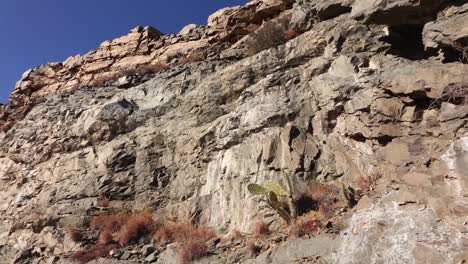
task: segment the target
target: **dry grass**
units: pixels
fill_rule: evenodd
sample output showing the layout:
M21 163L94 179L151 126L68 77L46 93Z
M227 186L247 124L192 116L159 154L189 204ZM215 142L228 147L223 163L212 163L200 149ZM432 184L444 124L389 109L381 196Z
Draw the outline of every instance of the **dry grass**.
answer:
M316 234L320 232L320 222L316 219L316 215L314 214L307 214L305 215L300 217L295 221L290 224L289 229L289 234L294 236L297 237L302 237L306 235L311 235Z
M92 80L89 84L90 85L96 87L104 87L111 84L113 82L114 82L121 77L124 76L122 72L117 72L115 73L98 77Z
M196 239L190 238L188 238L188 239L179 245L179 253L181 260L183 263L187 263L201 258L208 255L208 248L207 244Z
M191 52L187 57L188 61L193 62L197 62L204 61L206 58L205 54L201 53L203 52L198 52L194 51L196 52Z
M457 105L468 105L468 79L465 83L460 83L452 84L444 88L444 89L441 96L434 101L429 108L431 108L442 103L442 102L446 102L451 103Z
M361 191L362 192L366 192L375 190L377 183L377 182L380 177L377 175L370 175L372 176L365 177L361 176L357 178L356 183L357 190Z
M151 234L154 230L156 224L153 219L151 213L147 211L143 211L133 215L132 215L122 227L119 232L117 236L118 240L121 244L126 245L133 242L137 242L137 240L144 236Z
M263 221L259 221L255 223L253 233L256 236L265 236L269 234L270 233L269 226Z
M102 243L108 243L115 239L124 246L138 241L142 237L152 234L155 229L156 224L149 211L143 211L132 214L125 212L112 213L105 215L95 216L91 222L91 229L100 231L100 236L99 241Z
M247 55L251 56L261 51L274 47L278 46L285 43L289 40L297 36L298 34L295 30L289 29L289 21L286 19L282 19L278 21L269 21L265 22L262 26L250 35L250 39L247 43L246 51Z
M94 217L93 218L90 225L91 229L101 231L99 232L108 231L112 233L118 232L129 219L130 217L129 213L125 212L118 212L116 213L112 213L103 215L99 215Z
M176 242L180 242L185 240L190 237L195 237L201 240L208 240L216 236L215 232L207 228L197 227L188 221L183 221L178 223L176 222L168 222L158 228L155 232L153 236L154 240L157 245L163 245L169 243Z
M71 240L75 242L81 242L83 238L83 234L82 231L76 228L69 228L67 231L67 233Z
M167 64L160 62L156 62L156 63L141 65L131 68L123 68L119 70L121 71L123 76L143 76L160 72L169 69L169 67Z
M450 46L454 49L460 53L460 61L463 62L468 62L468 46L453 42Z
M95 216L92 220L90 224L91 229L99 232L96 244L85 249L76 252L72 257L72 259L81 263L85 263L97 258L107 256L110 250L136 242L140 239L153 233L155 229L156 224L149 211L142 211L131 214L127 212L117 212Z
M77 262L80 263L86 263L95 259L102 257L106 257L112 249L114 249L118 247L115 245L111 245L97 244L76 252L71 256L72 260Z
M309 187L308 192L301 194L295 201L296 207L297 205L298 215L303 215L312 211L318 211L320 210L329 214L339 205L340 199L340 194L339 190L336 186L323 184L317 182L313 182Z
M261 251L261 246L260 246L254 241L251 240L247 242L246 247L246 253L248 257L252 258L257 256Z
M99 232L99 236L98 243L103 244L109 244L115 241L114 240L112 233L106 230Z
M183 262L189 262L207 255L208 253L208 247L207 242L216 236L215 232L209 229L201 227L197 227L188 221L184 221L179 223L175 222L168 222L160 226L155 232L153 236L156 245L160 246L169 243L178 243L179 255Z

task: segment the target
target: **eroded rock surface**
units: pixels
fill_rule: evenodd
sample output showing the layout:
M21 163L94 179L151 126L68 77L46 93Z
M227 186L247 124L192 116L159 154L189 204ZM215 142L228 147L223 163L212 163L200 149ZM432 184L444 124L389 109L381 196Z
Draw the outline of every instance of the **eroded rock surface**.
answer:
M459 60L443 59L430 48L449 53L445 46L451 41L466 46L467 4L432 1L268 1L251 1L245 6L222 9L209 17L207 26L188 25L177 35L164 35L152 27L138 27L125 36L102 44L97 50L70 58L62 63L47 64L26 72L15 88L8 104L1 106L0 167L0 263L67 263L69 255L80 246L65 236L67 226L82 225L101 209L95 204L99 197L108 197L115 208L152 209L158 214L189 217L222 233L237 230L248 232L259 217L281 229L281 220L264 204L247 192L247 183L281 179L282 172L293 172L293 191L300 194L311 180L334 183L342 182L357 189L359 179L379 176L373 194L362 198L356 207L347 212L341 232L280 244L248 261L255 263L461 263L468 261L468 189L466 168L468 159L467 92L450 96L446 94L458 87L468 87L468 65L459 51L450 50ZM250 55L246 52L248 40L264 21L287 17L297 34L284 44ZM105 87L91 86L93 79L127 68L163 62L168 68L132 82L132 76ZM228 253L207 258L199 263L231 263L248 260ZM200 51L207 58L180 63L181 58ZM118 260L102 259L95 263L123 263ZM167 249L160 258L174 259ZM135 253L133 261L144 260Z

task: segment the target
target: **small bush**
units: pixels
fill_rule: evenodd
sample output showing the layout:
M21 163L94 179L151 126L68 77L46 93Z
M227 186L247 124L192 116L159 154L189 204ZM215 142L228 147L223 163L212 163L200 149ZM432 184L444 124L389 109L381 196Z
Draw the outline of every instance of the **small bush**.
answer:
M103 244L109 244L113 242L114 240L112 233L106 230L100 232L99 235L98 243Z
M246 252L248 257L252 258L257 256L261 251L261 247L258 245L253 241L248 241L246 245Z
M202 52L191 52L187 57L188 61L193 62L198 62L203 61L207 58L206 57Z
M338 188L332 185L320 184L322 183L314 182L309 186L308 192L301 194L295 201L296 207L297 205L298 215L303 215L312 211L317 211L321 210L325 212L333 211L340 199L340 193Z
M181 243L180 242L179 250L179 254L181 259L183 263L187 263L201 258L208 255L208 247L205 242L202 242L196 239L190 238L187 239L187 240Z
M151 214L147 211L143 211L129 217L125 225L121 229L118 234L118 241L122 244L126 245L132 242L136 242L139 239L144 236L152 233L155 227L155 223L153 219Z
M83 238L83 234L81 230L74 228L69 228L67 232L71 240L75 242L81 242Z
M114 213L102 215L95 216L92 220L90 225L91 229L101 231L109 231L110 233L114 233L120 230L125 223L127 222L130 217L130 215L126 212L117 212L119 213Z
M250 39L247 43L247 47L246 51L247 55L251 56L261 51L274 47L278 46L285 43L289 40L297 36L297 32L289 28L289 21L285 19L281 19L283 20L275 21L271 20L266 22L258 29L250 35Z
M259 221L255 223L254 228L254 235L259 236L265 236L269 234L270 232L268 225L263 221Z
M160 72L168 69L170 67L166 64L161 62L156 62L156 63L141 65L131 68L124 68L120 70L123 76L143 76Z
M83 264L98 258L105 257L108 255L111 250L117 248L117 246L115 245L111 245L97 244L76 252L71 257L73 261L76 261Z
M117 80L124 75L120 72L117 72L109 75L105 75L91 80L90 85L96 87L104 87L109 85Z
M289 231L290 234L296 237L302 237L306 235L309 235L318 233L320 229L320 223L317 219L316 221L316 216L313 214L309 215L305 215L301 217L300 216L297 220L290 224Z
M155 232L153 237L156 244L160 246L169 243L178 243L180 259L184 262L189 262L207 255L208 253L208 248L207 241L217 236L215 232L209 229L195 226L191 223L186 221L180 223L170 222L160 226Z

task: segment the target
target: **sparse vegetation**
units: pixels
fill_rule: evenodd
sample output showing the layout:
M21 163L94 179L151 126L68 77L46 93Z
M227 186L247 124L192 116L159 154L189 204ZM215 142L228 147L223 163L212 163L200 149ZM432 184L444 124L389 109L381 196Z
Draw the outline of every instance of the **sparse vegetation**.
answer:
M96 258L107 256L110 250L123 246L129 245L136 242L141 238L152 234L156 226L155 222L152 217L150 211L143 211L132 213L121 211L123 212L116 212L95 216L90 223L90 229L98 232L97 242L95 245L89 246L75 253L72 257L72 259L81 263L85 263Z
M278 46L285 43L289 40L297 36L299 34L294 30L289 28L289 20L285 19L281 19L274 21L272 20L264 22L262 26L250 35L250 39L248 40L246 49L247 55L251 56L259 52L272 47Z
M207 242L216 236L215 232L209 229L201 227L197 227L188 221L184 221L179 223L173 222L168 222L158 228L153 236L155 243L160 246L169 243L178 243L179 254L183 262L189 262L207 255L208 253L208 247Z
M89 85L97 87L103 87L111 85L120 78L124 76L135 76L140 77L160 72L169 69L168 65L162 62L158 62L150 64L139 65L135 67L127 67L118 69L115 73L99 76L92 80Z
M321 221L317 220L317 217L315 213L310 213L300 217L292 223L289 227L289 234L290 234L296 237L302 237L306 235L310 235L318 233L320 230L320 222Z
M83 234L82 231L76 228L69 228L67 231L68 235L72 241L77 242L81 242L83 238Z
M254 232L253 232L255 236L265 236L269 234L270 234L269 226L262 220L261 220L257 222L256 222L254 226Z
M246 253L248 257L252 258L258 255L261 251L261 246L260 246L254 241L251 240L247 242L246 247Z
M287 173L283 173L283 180L287 186L286 190L277 182L272 181L267 183L266 187L256 184L250 184L247 186L248 190L251 194L258 195L266 195L267 199L266 201L278 214L281 217L289 224L292 219L296 217L296 206L293 199L291 189L289 176Z
M111 250L117 248L118 246L114 244L97 244L88 247L82 250L80 250L74 253L72 257L72 260L76 261L83 264L98 258L107 256Z

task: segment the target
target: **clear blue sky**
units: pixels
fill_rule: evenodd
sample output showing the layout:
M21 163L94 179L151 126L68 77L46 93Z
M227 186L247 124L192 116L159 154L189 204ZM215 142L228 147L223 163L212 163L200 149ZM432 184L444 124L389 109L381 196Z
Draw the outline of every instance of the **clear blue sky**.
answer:
M137 25L151 25L166 33L177 33L184 25L192 23L205 25L208 15L223 7L245 4L249 0L0 0L0 102L5 103L15 83L27 69L49 62L62 61L72 55L82 54L94 49L105 40L112 39L126 34Z

